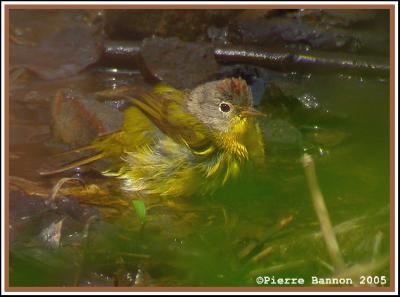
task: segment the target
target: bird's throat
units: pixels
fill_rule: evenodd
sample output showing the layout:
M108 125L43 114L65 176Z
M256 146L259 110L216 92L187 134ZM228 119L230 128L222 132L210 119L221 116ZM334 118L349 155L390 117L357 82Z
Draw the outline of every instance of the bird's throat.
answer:
M245 137L244 137L247 132L249 128L251 128L248 121L244 119L240 119L231 124L231 129L227 132L219 132L217 136L217 143L218 147L239 160L239 161L248 159L248 151L244 142Z

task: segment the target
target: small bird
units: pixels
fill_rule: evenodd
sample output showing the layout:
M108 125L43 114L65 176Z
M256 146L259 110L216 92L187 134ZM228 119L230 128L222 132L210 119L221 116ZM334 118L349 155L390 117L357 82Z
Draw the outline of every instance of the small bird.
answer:
M74 150L74 152L91 151L92 155L68 164L56 170L40 173L44 175L58 173L103 159L111 159L111 165L101 172L104 176L111 176L122 179L121 186L123 190L146 195L158 195L166 197L184 197L196 194L210 194L223 185L231 178L237 176L246 161L264 162L264 141L256 117L265 115L254 109L251 91L245 81L240 78L229 78L203 84L190 91L181 91L165 84L158 84L152 92L139 98L131 98L132 106L124 111L124 126L114 133L99 137L88 146Z

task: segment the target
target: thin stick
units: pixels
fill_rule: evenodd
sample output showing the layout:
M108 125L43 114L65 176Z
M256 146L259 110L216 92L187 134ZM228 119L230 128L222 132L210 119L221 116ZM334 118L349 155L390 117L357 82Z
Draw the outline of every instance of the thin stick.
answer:
M342 256L338 243L333 230L328 211L325 204L323 195L322 194L317 180L314 161L310 155L304 153L302 160L302 162L310 191L311 196L315 212L316 212L320 225L322 234L326 244L328 252L336 272L337 273L345 269L345 263Z
M71 178L65 177L67 178L61 178L53 188L46 203L48 205L53 205L56 199L56 197L59 191L62 187L65 182L72 181L79 181L83 186L85 185L82 179L78 178Z

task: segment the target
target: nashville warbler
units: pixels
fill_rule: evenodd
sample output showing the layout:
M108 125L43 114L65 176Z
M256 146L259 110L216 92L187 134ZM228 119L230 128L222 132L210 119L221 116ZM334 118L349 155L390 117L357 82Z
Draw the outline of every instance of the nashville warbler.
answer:
M265 115L252 108L253 99L249 88L243 79L229 78L203 84L190 91L181 91L164 84L157 85L152 93L145 95L140 98L131 98L132 106L124 111L124 126L114 133L99 137L88 146L73 151L78 152L91 151L91 156L68 164L57 170L42 172L43 175L58 173L106 158L111 160L111 166L100 173L106 176L112 176L122 179L122 189L146 195L158 195L172 197L211 193L232 177L236 176L246 161L262 162L264 157L264 145L262 135L255 117Z

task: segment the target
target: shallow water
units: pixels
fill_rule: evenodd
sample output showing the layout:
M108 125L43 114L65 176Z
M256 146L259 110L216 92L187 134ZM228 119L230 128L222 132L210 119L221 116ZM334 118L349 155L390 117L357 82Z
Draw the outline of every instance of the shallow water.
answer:
M256 286L256 276L273 275L277 277L304 277L309 285L310 276L327 277L332 275L331 264L311 201L303 169L299 160L302 152L306 150L314 157L318 179L323 193L345 262L349 266L388 258L389 252L389 80L356 75L346 76L338 74L313 74L309 76L291 74L280 76L277 81L291 85L295 80L299 94L312 94L323 109L340 116L338 120L328 123L316 120L310 123L304 118L304 125L291 125L299 133L302 141L282 141L289 131L284 130L275 140L268 139L268 122L279 118L266 119L261 123L266 135L265 140L267 150L265 167L258 170L244 170L239 178L230 182L211 197L192 197L184 201L153 203L144 202L149 207L143 228L135 212L129 208L112 220L101 219L94 222L84 235L81 228L74 225L62 236L60 248L44 248L38 237L38 228L15 235L20 239L11 245L10 264L10 280L12 286L65 286L86 285L97 286ZM43 141L20 141L12 134L22 112L31 115L23 119L34 126L41 122L48 123L49 100L41 105L19 105L12 99L20 95L16 90L11 97L11 128L11 146L10 175L35 181L49 191L58 179L39 177L37 171L52 153L63 150L50 142L50 131L43 131ZM93 69L88 69L72 80L40 85L27 83L26 90L45 93L61 87L71 86L92 91L102 90L107 79L93 74ZM389 276L389 266L387 262L375 271L365 271L366 275ZM104 183L104 178L81 175L90 183ZM109 199L117 199L122 193L115 190ZM130 82L140 81L132 74Z

